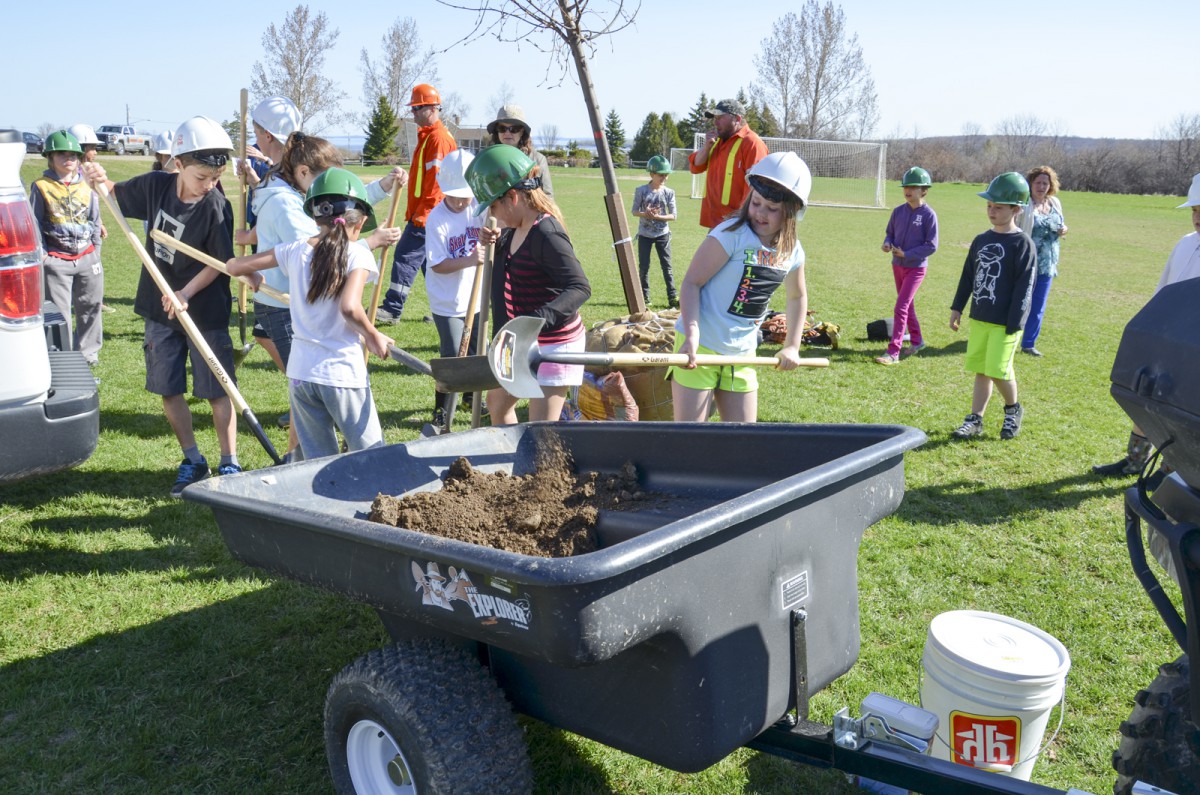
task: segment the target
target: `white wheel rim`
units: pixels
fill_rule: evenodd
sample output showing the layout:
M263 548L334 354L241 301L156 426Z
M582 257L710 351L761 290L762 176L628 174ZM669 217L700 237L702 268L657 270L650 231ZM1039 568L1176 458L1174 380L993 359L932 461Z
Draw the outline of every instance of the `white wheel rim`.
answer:
M413 783L409 766L398 745L387 730L374 720L364 719L355 723L349 731L346 740L346 753L349 772L356 791L365 795L373 795L377 793L401 795L416 795L417 789Z

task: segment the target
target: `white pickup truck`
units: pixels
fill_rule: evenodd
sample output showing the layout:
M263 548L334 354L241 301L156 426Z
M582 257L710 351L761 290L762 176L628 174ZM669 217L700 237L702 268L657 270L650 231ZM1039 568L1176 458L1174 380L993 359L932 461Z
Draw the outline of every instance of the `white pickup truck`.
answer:
M0 371L4 376L0 381L0 484L73 466L85 461L97 447L99 427L99 404L97 384L81 353L68 349L63 313L53 304L42 300L42 242L19 173L26 151L21 132L0 129Z
M99 149L112 152L119 156L129 153L137 153L148 156L153 152L152 136L141 132L128 125L102 125L97 131L97 137L100 142Z

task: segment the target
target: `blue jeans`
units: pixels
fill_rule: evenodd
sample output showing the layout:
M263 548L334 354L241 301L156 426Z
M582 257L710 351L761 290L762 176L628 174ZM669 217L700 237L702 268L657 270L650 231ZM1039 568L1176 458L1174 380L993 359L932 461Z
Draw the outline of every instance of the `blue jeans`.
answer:
M425 263L425 228L409 222L405 227L400 240L396 245L389 286L382 303L381 308L399 318L418 272L423 270Z
M261 326L265 336L274 343L286 370L289 359L293 334L290 316L290 310L286 307L275 307L255 301L253 304L256 326Z
M1048 295L1055 277L1038 273L1032 293L1029 314L1025 327L1021 344L1023 348L1031 348L1035 347L1041 328L1048 300Z

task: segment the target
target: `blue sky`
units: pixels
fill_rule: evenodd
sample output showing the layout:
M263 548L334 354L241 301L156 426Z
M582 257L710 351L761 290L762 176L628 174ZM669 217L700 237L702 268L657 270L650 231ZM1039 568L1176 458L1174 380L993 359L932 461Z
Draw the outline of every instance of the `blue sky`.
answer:
M841 5L869 63L878 91L881 116L876 135L958 135L967 124L992 133L1003 119L1033 114L1064 135L1149 138L1178 115L1200 113L1199 64L1193 50L1200 27L1200 3L1049 0L1044 2L972 3L950 0L910 3L846 0ZM37 3L15 3L6 8L6 62L29 82L10 78L0 82L0 125L32 130L41 124L112 123L130 119L153 133L199 113L223 120L236 115L239 89L247 86L266 26L281 22L297 1L260 0L256 4L218 0L152 13L117 13L90 2L67 0L55 6L53 25ZM756 80L753 57L775 20L800 4L643 1L636 26L599 41L590 69L603 112L616 109L630 138L649 112L685 114L703 91L712 99L731 95ZM573 69L559 86L559 70L534 48L483 40L455 47L437 57L438 88L459 93L471 110L463 122L482 124L493 117L499 86L506 82L537 133L543 124L556 124L560 138L588 139L591 129ZM325 74L346 93L345 109L363 114L359 50L377 47L382 33L396 18L415 17L424 43L444 49L467 33L474 17L431 0L362 0L344 5L309 3L310 10L323 10L341 35L326 59ZM356 124L322 131L328 137L362 133ZM57 75L79 64L87 68L69 81Z

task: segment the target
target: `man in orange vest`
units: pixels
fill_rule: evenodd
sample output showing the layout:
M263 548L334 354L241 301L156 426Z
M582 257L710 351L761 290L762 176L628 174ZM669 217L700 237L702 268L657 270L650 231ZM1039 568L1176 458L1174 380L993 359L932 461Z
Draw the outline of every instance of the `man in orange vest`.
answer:
M713 120L714 128L707 132L703 147L689 155L689 167L692 174L707 173L705 195L701 206L700 225L711 229L740 208L747 191L746 172L769 153L760 137L748 127L744 120L745 109L737 99L724 99L717 103L714 110L706 111L704 115Z
M453 137L440 118L440 94L431 84L418 84L413 88L409 105L418 128L418 141L411 161L404 232L396 246L389 287L377 312L377 323L394 324L399 322L403 308L417 274L425 265L425 224L430 211L444 198L437 179L443 156L459 148Z

